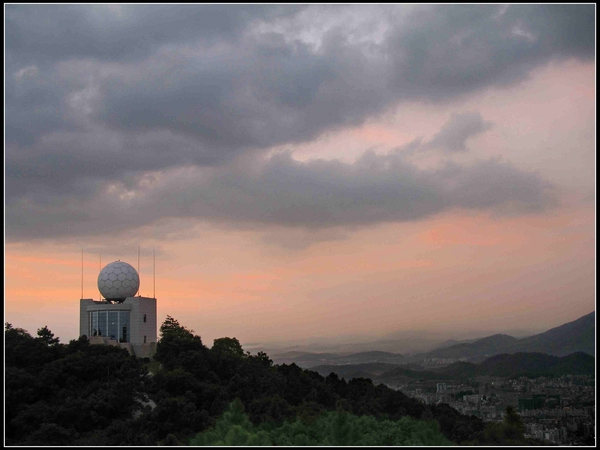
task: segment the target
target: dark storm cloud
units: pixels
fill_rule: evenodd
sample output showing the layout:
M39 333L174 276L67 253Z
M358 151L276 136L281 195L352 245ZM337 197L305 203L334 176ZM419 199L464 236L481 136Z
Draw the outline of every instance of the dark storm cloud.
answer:
M51 63L61 60L92 58L107 61L139 60L153 53L162 46L191 42L213 43L219 40L229 41L238 39L246 28L256 19L270 20L284 14L292 14L301 9L300 6L238 5L74 5L7 5L5 36L10 57L24 65L44 62Z
M439 190L426 175L407 165L400 180L390 172L380 173L381 179L371 179L367 170L334 162L297 165L272 161L257 179L226 167L246 151L258 158L273 145L307 142L330 130L363 123L405 100L441 101L491 86L517 82L533 68L556 58L594 58L595 5L529 5L493 6L443 5L411 7L406 18L395 20L398 5L376 6L386 27L379 40L368 40L367 27L336 21L338 11L364 13L353 6L189 5L6 5L5 141L6 165L7 237L58 236L85 223L86 230L96 229L89 221L116 228L114 212L102 214L89 210L90 201L110 185L132 188L148 174L183 167L212 167L222 172L222 181L207 186L228 191L242 184L262 215L256 219L245 202L234 202L241 220L280 223L301 223L308 226L415 219L458 203ZM450 151L463 151L467 138L485 130L486 124L477 117L456 116L432 141ZM198 200L190 201L189 216L223 220L237 216L217 204L224 196L209 188L204 195L217 197L198 209ZM165 217L183 213L159 196L159 185L153 191L156 210ZM299 31L309 25L315 28L328 21L335 25L311 31L308 41ZM475 183L474 169L463 168L463 184ZM126 226L134 226L149 218L143 215L129 217ZM476 197L466 207L485 207L485 200ZM532 181L531 193L540 181L536 176L521 174ZM275 205L290 205L263 209L260 197ZM38 214L45 226L36 226L32 215ZM521 173L513 167L505 175ZM521 194L509 190L517 200ZM490 206L500 202L493 196Z
M408 162L400 152L383 155L367 152L354 163L320 160L305 162L294 161L290 153L281 153L270 158L260 167L252 169L224 167L216 169L182 169L157 176L152 175L132 177L128 186L122 183L106 183L99 186L94 196L78 191L60 196L43 195L22 197L17 205L7 211L7 223L11 224L11 237L19 239L35 238L40 235L60 237L124 231L149 224L161 218L190 218L236 226L252 226L277 225L301 229L316 230L342 226L347 227L363 226L384 222L409 221L424 219L441 212L458 208L507 214L541 211L555 203L553 187L535 174L521 171L509 163L496 159L481 161L469 166L463 166L449 162L434 170L423 170Z
M175 51L150 59L139 76L121 77L117 74L102 85L103 102L98 112L98 119L114 128L126 131L132 130L165 129L193 137L219 154L250 148L263 148L279 143L305 140L323 129L314 122L320 117L316 98L319 86L329 79L334 79L335 73L325 59L310 52L306 45L300 43L290 46L282 42L279 35L269 36L260 41L233 47L226 45L214 52L207 50L201 61L190 63L190 57L185 50Z
M408 97L435 100L449 99L483 87L512 83L523 79L531 69L554 58L577 57L590 60L595 56L595 5L589 5L499 5L480 5L476 8L465 5L438 5L416 10L404 26L394 30L387 41L388 49L394 64L394 87Z

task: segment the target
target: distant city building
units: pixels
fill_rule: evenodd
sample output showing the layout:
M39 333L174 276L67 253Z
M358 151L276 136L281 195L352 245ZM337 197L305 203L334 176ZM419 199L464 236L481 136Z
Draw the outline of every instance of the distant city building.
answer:
M530 398L519 398L518 400L519 410L521 411L541 409L548 408L561 405L561 396L558 394L535 394Z
M463 397L463 401L464 401L471 404L475 404L475 405L479 404L481 400L481 396L478 394L473 394L469 395L464 395Z
M138 357L150 357L155 353L157 338L157 306L155 298L135 296L139 288L139 276L136 270L130 265L124 262L116 261L105 266L100 273L98 279L98 288L104 300L80 299L80 336L86 335L92 344L119 345Z
M519 401L518 407L519 411L532 410L536 409L535 404L533 398L522 398L518 399L518 403Z

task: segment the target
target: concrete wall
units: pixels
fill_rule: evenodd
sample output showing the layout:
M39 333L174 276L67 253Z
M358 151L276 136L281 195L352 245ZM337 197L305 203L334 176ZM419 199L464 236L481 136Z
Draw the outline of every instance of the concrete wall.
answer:
M149 357L149 358L153 357L156 351L156 347L157 343L155 342L139 345L131 345L132 349L129 351L141 358L145 357Z
M93 306L95 302L91 299L80 299L80 331L79 335L81 336L86 335L89 339L88 333L89 335L89 320L88 307Z
M131 337L130 342L134 347L140 345L152 343L157 341L157 318L156 299L143 297L129 297L123 303L131 305L130 325L131 327ZM147 320L144 323L144 314ZM147 338L144 343L144 336Z

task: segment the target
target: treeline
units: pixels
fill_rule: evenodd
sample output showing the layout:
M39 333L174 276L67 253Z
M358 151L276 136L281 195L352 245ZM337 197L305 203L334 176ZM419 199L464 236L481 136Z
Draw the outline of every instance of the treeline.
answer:
M324 377L313 371L302 369L295 365L275 365L265 353L254 355L245 352L235 337L216 339L210 350L202 343L201 338L169 316L160 329L161 336L154 359L161 367L153 373L148 371L149 361L130 356L126 350L114 346L91 345L85 336L62 345L45 326L33 338L27 331L5 324L5 444L10 445L88 445L101 446L124 445L157 445L228 442L254 443L324 445L351 441L351 445L371 445L378 436L395 446L419 442L426 445L459 444L479 444L504 436L504 428L492 434L480 419L464 416L445 404L427 406L383 385L375 386L370 379L360 378L346 381L333 374ZM521 431L510 434L511 442L524 443ZM502 424L508 431L513 425Z

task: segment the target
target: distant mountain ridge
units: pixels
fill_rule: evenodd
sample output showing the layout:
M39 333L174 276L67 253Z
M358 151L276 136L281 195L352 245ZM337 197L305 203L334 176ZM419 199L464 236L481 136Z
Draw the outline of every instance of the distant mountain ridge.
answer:
M302 367L308 368L319 365L335 364L336 365L355 364L378 363L384 363L395 364L402 363L406 360L403 355L396 353L377 351L360 352L347 355L341 355L329 353L316 353L293 351L279 354L275 354L271 357L276 364L289 364L294 363Z
M488 358L479 364L464 362L457 362L445 367L429 370L415 370L409 366L380 363L345 365L329 365L317 366L310 369L324 376L332 372L347 380L360 377L370 378L375 382L393 383L404 380L427 380L432 381L465 380L481 376L491 376L507 378L522 376L534 377L545 376L581 375L595 376L595 357L580 351L563 357L559 357L540 353L529 353L501 354Z
M542 352L558 356L563 356L577 352L583 352L595 356L595 311L576 320L554 328L542 333L521 339L512 347L512 351Z
M496 354L502 352L502 350L515 344L518 340L514 337L503 334L498 334L480 339L472 343L462 343L443 348L439 348L429 352L425 355L430 358L448 358L457 359L461 358Z
M565 356L573 353L580 352L595 356L595 311L576 320L551 329L545 332L521 339L502 334L498 334L477 340L472 343L462 343L437 349L414 356L418 359L438 358L451 359L464 359L478 361L497 354L506 353L510 354L522 352L535 353L544 353L555 356Z
M366 363L364 364L332 365L323 365L310 368L310 370L316 371L318 373L323 376L327 376L332 372L337 374L341 378L348 380L355 378L371 378L371 379L398 367L397 365L384 363Z
M474 340L465 340L456 342L448 341L443 342L436 348L426 352L410 355L404 355L398 352L380 351L363 351L344 354L329 352L320 353L294 350L290 351L269 353L276 364L289 364L294 363L304 368L328 365L382 363L404 365L411 363L421 363L427 359L448 359L461 360L478 363L492 356L500 354L531 353L544 353L555 356L564 356L578 352L583 352L595 357L595 311L576 320L535 335L519 339L506 334L501 333Z

